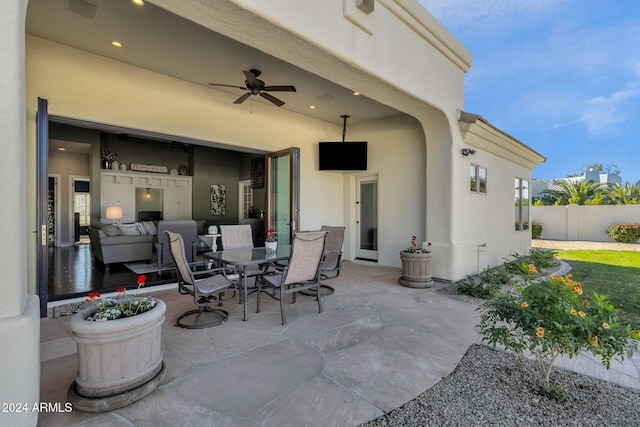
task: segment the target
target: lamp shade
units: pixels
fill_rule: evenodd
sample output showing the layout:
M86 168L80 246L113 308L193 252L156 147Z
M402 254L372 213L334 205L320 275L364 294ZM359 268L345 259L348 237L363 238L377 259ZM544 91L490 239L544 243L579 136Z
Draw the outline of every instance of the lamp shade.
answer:
M111 207L107 207L105 213L105 217L108 219L112 219L117 220L123 218L123 211L121 207L117 206L113 206Z

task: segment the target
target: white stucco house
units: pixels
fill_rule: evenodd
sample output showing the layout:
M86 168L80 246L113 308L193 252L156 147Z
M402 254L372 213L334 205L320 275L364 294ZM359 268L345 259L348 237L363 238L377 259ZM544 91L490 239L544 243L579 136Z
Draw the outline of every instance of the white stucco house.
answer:
M38 255L43 239L38 218L38 154L36 117L39 97L48 100L48 113L54 122L100 126L258 153L276 152L291 147L300 148L299 230L318 229L322 224L347 225L344 259L358 259L357 208L358 182L372 180L377 183L377 254L373 264L399 268L399 251L408 246L412 235L432 243L434 277L452 282L499 262L510 253L525 253L530 246L528 203L514 203L514 198L528 201L531 170L545 158L476 115L464 112L464 76L471 65L471 54L415 0L338 0L330 2L235 0L197 1L147 0L141 8L126 0L6 0L0 3L0 104L1 168L5 185L0 185L5 214L0 226L5 241L0 250L3 261L0 312L0 402L38 402L39 390L39 344ZM346 140L368 141L368 163L366 171L320 171L318 165L318 141L340 141L344 114L350 115ZM241 93L232 88L213 88L208 82L242 84L242 70L261 68L265 82L272 85L295 84L297 93L277 95L287 103L280 108L257 96L242 104L233 104ZM36 425L37 413L0 414L2 425ZM111 47L111 41L121 41L122 48Z

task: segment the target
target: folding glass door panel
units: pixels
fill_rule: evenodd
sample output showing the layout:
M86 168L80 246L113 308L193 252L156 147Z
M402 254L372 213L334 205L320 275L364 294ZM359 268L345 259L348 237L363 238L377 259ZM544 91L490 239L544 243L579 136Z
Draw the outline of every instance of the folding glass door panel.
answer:
M36 193L37 201L37 230L36 234L37 238L37 273L36 278L37 290L40 301L40 313L41 317L47 317L48 287L48 230L49 214L48 209L49 181L47 165L48 155L48 102L46 99L38 98L38 107L36 120L37 128L37 154L36 181L37 189Z
M268 190L267 195L267 229L273 227L275 231L279 244L290 244L293 233L297 231L299 220L299 194L300 190L299 179L299 149L295 147L267 154L266 157Z

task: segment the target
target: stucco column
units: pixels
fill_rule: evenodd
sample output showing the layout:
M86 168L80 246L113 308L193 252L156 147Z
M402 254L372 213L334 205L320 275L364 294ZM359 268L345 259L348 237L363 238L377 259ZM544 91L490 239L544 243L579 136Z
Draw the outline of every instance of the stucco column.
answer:
M34 403L38 403L40 366L39 347L39 304L37 296L28 294L27 278L26 243L28 238L33 238L31 231L26 229L26 199L35 195L26 195L26 179L25 84L25 21L27 0L3 0L0 4L0 95L0 168L3 183L0 187L0 199L3 205L0 223L0 234L4 243L0 246L0 258L2 262L2 276L0 284L0 405L12 403L26 404L27 412L18 412L16 407L5 406L9 412L0 411L0 425L15 426L32 426L37 424L37 412L32 411Z

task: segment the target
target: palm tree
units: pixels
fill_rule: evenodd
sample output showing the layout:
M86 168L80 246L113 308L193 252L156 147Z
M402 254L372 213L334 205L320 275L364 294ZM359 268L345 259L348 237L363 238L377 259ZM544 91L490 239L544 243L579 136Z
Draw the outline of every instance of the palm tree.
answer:
M605 200L611 204L619 205L640 204L640 180L634 184L632 184L627 181L624 185L617 183L604 191Z
M554 185L558 188L544 191L544 193L555 199L557 204L562 205L572 204L583 205L588 201L592 200L600 190L601 191L608 186L605 184L601 184L596 181L579 181L575 182L564 179L554 181Z

